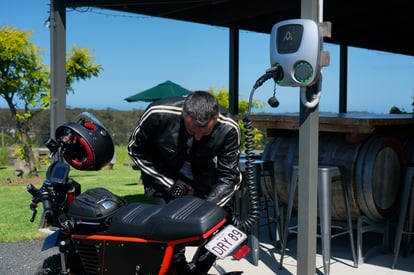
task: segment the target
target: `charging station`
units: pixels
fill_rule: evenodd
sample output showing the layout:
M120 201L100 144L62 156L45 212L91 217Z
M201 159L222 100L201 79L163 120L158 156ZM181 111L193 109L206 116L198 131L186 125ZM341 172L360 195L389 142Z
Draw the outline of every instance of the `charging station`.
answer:
M321 67L329 65L329 53L323 51L323 37L331 36L331 24L322 22L322 11L318 11L320 16L318 22L306 18L286 20L275 24L272 28L270 38L270 68L261 76L257 79L250 94L247 117L250 114L253 94L256 89L269 79L273 79L275 83L273 95L268 101L270 107L277 107L279 103L275 96L277 86L300 87L299 147L298 208L298 267L297 274L311 274L315 268L315 259L312 259L316 252L317 191L318 151L319 111L318 107L321 94L322 78ZM246 118L246 129L250 128L251 121ZM309 15L305 12L303 17L313 18L314 13Z
M270 58L272 67L281 67L282 71L282 77L275 82L279 85L296 87L309 86L315 83L319 79L321 69L320 62L320 56L322 48L322 37L320 33L318 25L315 21L308 19L293 19L280 22L274 25L271 32L270 41Z

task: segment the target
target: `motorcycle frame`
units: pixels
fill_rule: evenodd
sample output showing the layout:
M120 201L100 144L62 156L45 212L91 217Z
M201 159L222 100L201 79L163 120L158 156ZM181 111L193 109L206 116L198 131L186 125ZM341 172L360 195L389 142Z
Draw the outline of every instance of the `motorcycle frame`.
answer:
M117 270L113 273L107 271L106 267L105 257L107 252L105 249L109 244L113 244L121 246L125 246L125 244L140 244L159 245L166 248L162 254L161 259L154 259L160 262L160 265L158 273L160 275L168 275L172 274L171 265L176 246L202 246L206 240L221 228L226 223L226 219L224 219L209 230L200 236L194 236L175 240L167 241L152 240L135 237L116 236L101 234L95 234L91 235L83 234L74 234L70 237L75 244L84 241L94 241L101 244L104 249L101 253L99 253L101 266L99 267L100 273L98 274L119 274L119 270ZM82 255L81 257L82 262L83 264ZM139 266L135 267L139 269Z

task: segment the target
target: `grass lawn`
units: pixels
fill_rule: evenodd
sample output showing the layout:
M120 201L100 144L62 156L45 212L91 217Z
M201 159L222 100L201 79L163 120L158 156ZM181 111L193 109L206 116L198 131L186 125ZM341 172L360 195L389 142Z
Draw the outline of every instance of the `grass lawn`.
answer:
M32 224L29 220L33 214L29 207L31 200L31 196L26 190L27 184L31 183L38 188L42 185L47 167L43 167L38 170L40 177L26 178L15 178L13 167L0 167L0 242L12 242L24 240L32 240L39 237L38 232L38 224L43 208L39 204L37 218ZM133 170L132 166L123 164L131 161L126 153L126 149L122 147L116 147L117 162L112 169L105 169L98 171L79 171L72 168L69 176L82 185L82 191L96 187L102 187L106 188L117 195L122 197L129 202L136 201L150 201L144 194L143 187L139 182L140 170Z

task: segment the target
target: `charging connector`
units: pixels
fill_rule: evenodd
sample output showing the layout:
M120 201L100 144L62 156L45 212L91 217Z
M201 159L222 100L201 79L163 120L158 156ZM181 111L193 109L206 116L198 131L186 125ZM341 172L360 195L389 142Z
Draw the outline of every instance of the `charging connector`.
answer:
M256 80L255 84L252 89L256 89L264 84L268 79L273 78L275 82L276 82L283 78L283 71L281 67L279 66L275 66L266 70L265 74L264 74Z

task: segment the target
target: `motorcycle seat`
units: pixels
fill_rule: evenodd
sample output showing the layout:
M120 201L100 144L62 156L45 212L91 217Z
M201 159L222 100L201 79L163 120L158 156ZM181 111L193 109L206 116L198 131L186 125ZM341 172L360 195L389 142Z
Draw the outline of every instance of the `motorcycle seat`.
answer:
M227 212L222 208L215 204L193 196L185 196L172 201L166 205L157 205L142 203L131 203L124 207L114 214L112 221L109 227L109 234L114 235L138 237L148 239L162 241L169 241L196 236L200 236L208 231L220 222L227 216Z

